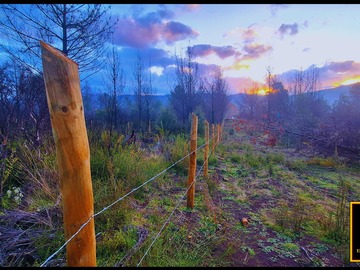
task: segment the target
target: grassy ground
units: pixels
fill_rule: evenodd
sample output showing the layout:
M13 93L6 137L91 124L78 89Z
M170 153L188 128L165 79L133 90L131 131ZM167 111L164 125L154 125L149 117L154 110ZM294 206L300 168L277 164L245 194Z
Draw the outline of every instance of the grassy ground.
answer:
M90 133L92 171L95 213L107 209L95 218L97 257L97 266L200 266L217 267L246 266L353 266L358 264L349 264L348 213L349 201L360 201L360 170L358 165L348 165L343 161L330 158L314 157L280 146L271 147L252 143L249 136L233 130L231 122L226 122L221 143L209 159L209 176L205 179L201 170L203 163L203 148L197 152L198 159L197 176L195 184L195 208L190 210L186 206L187 159L183 160L136 191L132 192L138 186L166 169L188 153L188 138L184 136L166 138L156 137L146 145L123 146L122 135L111 138L104 132L99 138ZM64 243L61 205L54 162L55 155L50 145L46 156L32 166L38 175L36 182L39 188L12 190L11 196L3 201L3 210L0 216L0 266L39 266ZM65 266L65 248L49 261L48 266ZM21 192L25 193L17 205L15 197ZM110 204L129 193L125 198L108 208ZM242 222L243 217L249 221L246 227ZM203 145L203 139L199 139L198 146ZM21 175L29 178L35 173ZM35 192L43 189L47 192Z

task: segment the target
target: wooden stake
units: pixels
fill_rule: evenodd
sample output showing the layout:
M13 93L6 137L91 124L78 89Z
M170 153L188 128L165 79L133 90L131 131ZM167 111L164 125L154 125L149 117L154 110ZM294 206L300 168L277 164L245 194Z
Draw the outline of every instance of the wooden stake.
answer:
M204 158L204 177L206 178L208 175L208 161L209 143L209 125L208 121L205 120L205 141Z
M215 144L216 144L215 139L215 125L213 122L212 127L212 152L214 156Z
M221 133L220 128L221 130L220 124L217 124L217 141L216 145L218 145L220 142L220 131Z
M190 147L190 151L189 168L187 186L189 188L187 194L187 207L193 209L194 207L195 182L194 182L196 171L196 158L197 140L197 136L198 118L193 112L192 114L192 125L191 130Z
M53 134L56 147L56 159L60 177L60 184L63 202L63 212L65 239L67 240L71 237L79 230L80 226L87 222L94 215L93 200L93 194L90 167L90 153L87 132L85 122L83 105L78 72L78 65L55 48L41 41L40 40L45 85L48 106L50 114ZM89 223L68 243L66 248L67 256L67 265L71 267L82 266L96 266L96 245L95 236L94 219L91 219Z

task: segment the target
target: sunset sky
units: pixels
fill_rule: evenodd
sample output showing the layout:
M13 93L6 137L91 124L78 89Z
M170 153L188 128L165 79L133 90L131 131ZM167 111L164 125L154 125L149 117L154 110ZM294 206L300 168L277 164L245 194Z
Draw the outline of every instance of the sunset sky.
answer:
M353 83L360 80L360 4L195 4L191 5L175 4L113 4L109 14L119 19L113 40L118 50L128 84L133 78L133 71L137 54L141 56L147 69L151 64L152 82L157 94L169 94L174 68L174 55L184 55L187 46L191 47L204 74L215 66L221 66L229 86L229 94L241 92L253 86L253 82L264 83L268 67L284 81L289 80L295 70L306 70L312 67L320 68L320 89L332 88L342 84ZM92 88L101 91L102 74L98 73L89 81Z
M201 64L202 70L207 70L213 65L222 66L231 93L242 92L253 85L253 82L264 83L267 67L271 67L272 72L285 80L290 77L294 70L306 70L314 65L320 69L320 89L331 88L344 83L360 81L360 4L354 4L199 4L190 5L170 4L166 5L148 4L129 5L116 4L111 7L111 13L119 18L118 27L114 36L114 44L118 46L124 68L134 65L135 54L139 52L147 66L151 55L151 69L153 82L158 94L164 94L169 91L170 68L174 63L173 55L183 53L188 45L193 47L197 62Z

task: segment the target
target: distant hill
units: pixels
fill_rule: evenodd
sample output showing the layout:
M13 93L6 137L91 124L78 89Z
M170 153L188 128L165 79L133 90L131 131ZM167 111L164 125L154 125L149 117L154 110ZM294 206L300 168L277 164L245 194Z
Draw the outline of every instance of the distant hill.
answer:
M349 94L349 90L351 87L351 85L342 85L344 86L339 86L331 89L327 89L321 90L319 91L324 99L326 100L329 105L333 105L340 97L341 95L345 94Z
M91 105L91 109L95 110L99 109L104 106L102 105L104 93L90 93L88 97ZM126 95L122 95L118 96L118 101L121 107L124 108L128 107L129 105L134 104L136 100L136 96L135 95L125 94ZM153 103L158 105L156 105L156 106L160 105L165 107L169 105L169 96L171 95L153 95L152 98ZM84 102L86 100L86 96L84 94L83 99Z
M349 90L352 85L348 85L344 86L340 86L333 88L329 89L319 90L319 92L324 99L326 100L329 105L333 105L337 101L341 95L345 94L349 94ZM230 104L230 111L228 112L228 116L237 114L237 108L240 103L242 98L248 94L242 93L237 94L229 94ZM152 96L154 104L160 105L165 107L169 106L169 102L170 94L164 95L156 95ZM125 94L127 95L122 95L118 97L119 102L122 107L126 107L131 104L134 104L135 100L135 95ZM95 93L90 94L91 104L93 109L97 109L101 107L102 94ZM263 98L265 96L260 96Z
M344 85L333 88L320 90L319 91L320 95L326 100L329 105L333 105L340 97L341 95L345 94L349 94L349 91L352 85ZM238 93L240 94L235 94L229 95L230 99L231 104L238 104L241 100L245 94L243 93Z

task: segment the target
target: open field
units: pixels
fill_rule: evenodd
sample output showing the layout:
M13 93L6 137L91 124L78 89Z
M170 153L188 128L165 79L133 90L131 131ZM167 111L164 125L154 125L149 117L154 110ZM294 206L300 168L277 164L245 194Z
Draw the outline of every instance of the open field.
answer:
M359 164L350 165L339 159L312 156L278 145L272 147L254 143L249 135L234 130L230 121L226 121L221 142L209 158L209 176L205 180L201 171L203 163L203 149L198 150L197 158L197 176L195 186L195 207L191 210L186 207L187 158L122 200L123 196L187 154L187 138L178 136L170 143L163 140L160 148L158 140L144 148L137 147L119 148L109 159L106 144L109 140L104 134L97 144L91 142L92 156L92 172L94 192L95 213L105 210L95 218L97 257L97 266L207 266L211 267L252 266L360 266L355 263L349 263L349 201L360 201L360 171ZM24 192L24 202L16 207L10 204L0 217L1 266L39 266L64 243L62 220L61 200L58 196L58 187L54 185L50 196ZM43 159L47 166L33 169L48 181L57 177L54 167L54 154L49 151L48 156ZM65 248L47 262L45 266L65 266ZM246 227L241 221L244 217L249 221ZM199 139L198 147L204 141ZM116 204L106 207L118 200Z

